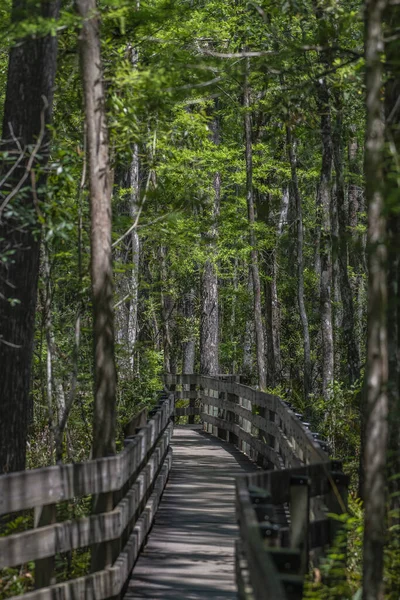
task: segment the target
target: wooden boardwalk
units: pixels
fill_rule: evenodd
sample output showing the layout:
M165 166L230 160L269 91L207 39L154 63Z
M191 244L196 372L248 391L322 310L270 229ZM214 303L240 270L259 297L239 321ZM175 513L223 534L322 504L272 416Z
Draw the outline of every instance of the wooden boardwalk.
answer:
M234 476L244 472L252 472L257 468L246 457L232 446L204 433L199 426L175 427L173 441L173 466L148 544L136 564L124 600L201 600L205 599L222 600L232 600L236 598L236 590L234 568L234 541L238 533L235 515L235 501Z

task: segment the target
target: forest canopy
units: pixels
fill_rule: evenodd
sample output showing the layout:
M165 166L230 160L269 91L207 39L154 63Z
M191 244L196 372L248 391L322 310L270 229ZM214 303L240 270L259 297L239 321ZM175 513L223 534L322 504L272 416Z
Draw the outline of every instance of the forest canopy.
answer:
M121 448L124 427L134 413L155 403L165 373L240 374L241 381L289 400L327 439L333 455L342 460L351 476L352 501L349 515L361 528L349 539L352 566L346 575L346 586L336 593L310 581L310 598L352 598L363 585L363 600L398 599L400 585L398 540L400 452L399 244L400 240L399 164L400 71L398 38L400 14L397 4L386 0L134 0L64 0L2 0L0 7L0 343L0 473L107 456ZM14 573L0 577L0 598L17 591L8 582Z

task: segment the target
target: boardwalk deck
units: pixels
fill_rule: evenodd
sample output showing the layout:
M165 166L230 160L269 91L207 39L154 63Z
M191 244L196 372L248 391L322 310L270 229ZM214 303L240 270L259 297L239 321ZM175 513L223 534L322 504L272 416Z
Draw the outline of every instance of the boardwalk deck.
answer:
M241 453L232 446L204 433L196 426L188 427L175 427L173 441L173 466L157 517L147 545L136 564L124 600L232 600L236 598L234 567L234 541L237 536L234 499L234 476L244 472L252 472L257 468Z

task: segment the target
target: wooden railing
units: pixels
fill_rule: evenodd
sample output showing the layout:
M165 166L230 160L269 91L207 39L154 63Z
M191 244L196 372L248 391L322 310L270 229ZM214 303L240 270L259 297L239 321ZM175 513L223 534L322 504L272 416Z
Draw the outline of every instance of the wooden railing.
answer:
M311 432L308 423L302 422L302 415L296 414L289 405L277 397L238 383L235 376L208 377L193 375L167 375L165 381L177 401L185 398L187 404L176 409L176 418L199 418L206 431L236 445L265 470L236 478L237 516L240 528L240 539L237 544L236 569L239 598L249 600L298 600L302 598L304 574L308 571L310 557L316 560L326 546L332 543L338 529L339 521L328 517L329 512L339 514L346 511L348 479L343 473L340 462L329 460L327 443Z
M0 569L35 561L35 590L19 596L27 600L59 600L91 598L101 599L118 598L122 592L134 564L150 530L171 466L170 441L173 427L171 421L174 410L174 397L170 395L160 401L147 424L135 435L128 437L125 441L123 451L116 455L79 464L64 464L0 476L0 515L9 515L34 508L34 529L0 538ZM92 573L69 581L57 583L54 568L54 557L58 554L86 547L92 547ZM81 497L102 497L112 501L109 510L75 520L56 522L57 504ZM93 554L99 554L98 548L105 564L98 570L94 567Z

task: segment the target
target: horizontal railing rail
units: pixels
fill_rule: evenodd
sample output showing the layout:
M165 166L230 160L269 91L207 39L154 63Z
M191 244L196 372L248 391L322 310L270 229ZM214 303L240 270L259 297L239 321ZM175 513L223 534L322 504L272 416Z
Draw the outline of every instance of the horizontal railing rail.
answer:
M171 466L172 459L170 445L173 426L171 420L174 410L174 397L170 395L160 401L147 423L136 434L125 439L123 451L114 456L89 461L79 464L60 465L14 473L0 476L0 515L7 515L30 509L35 509L35 528L0 538L0 568L16 566L31 561L35 561L35 590L17 597L27 600L60 600L74 598L94 598L98 600L118 597L126 582L151 527ZM107 566L89 574L66 582L56 582L54 572L54 557L58 554L102 544L103 554L109 557ZM94 496L110 493L112 502L110 510L69 521L55 522L57 503L85 496ZM143 424L143 414L139 421Z
M236 574L240 599L269 600L296 600L302 598L304 575L308 568L309 557L320 555L323 548L332 543L340 525L339 521L329 517L330 512L339 514L347 510L347 497L348 477L343 474L340 462L330 460L326 441L310 431L309 424L302 421L302 415L296 413L288 403L275 396L239 383L234 376L209 377L197 375L165 375L166 386L174 393L176 401L184 400L186 405L176 409L175 417L198 416L206 431L234 444L264 469L236 478L237 515L240 528L240 538L237 544L236 559Z

